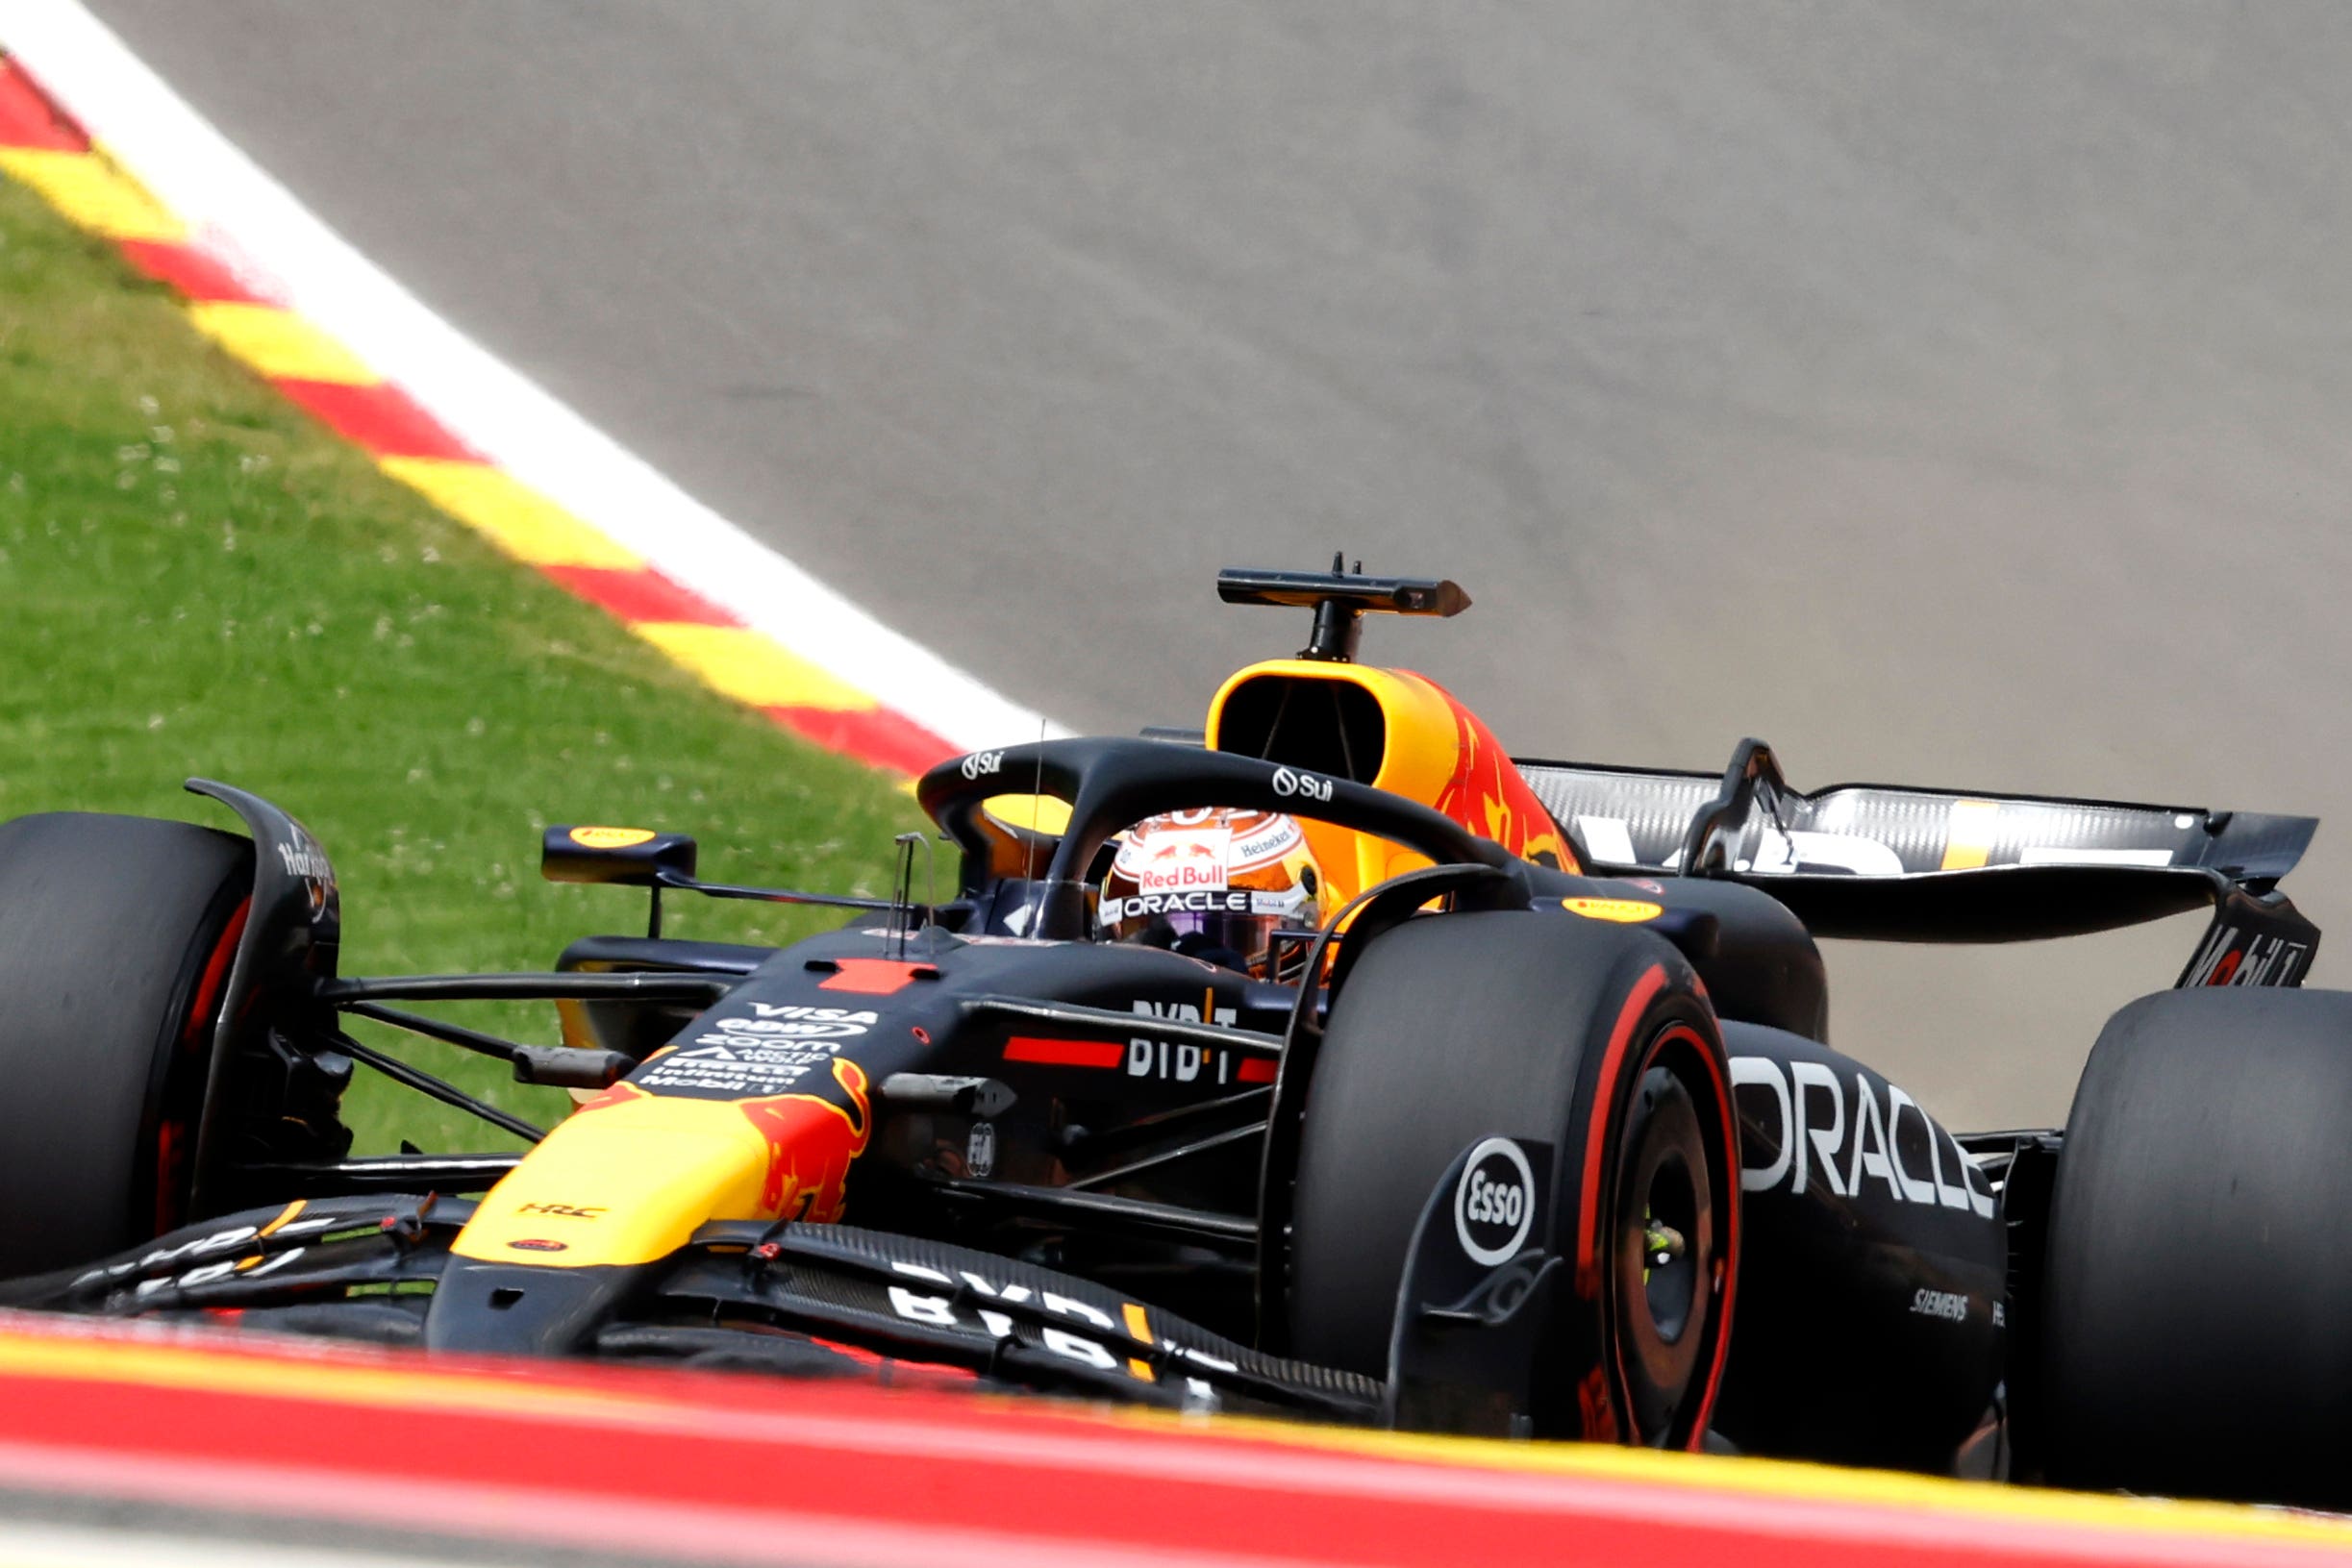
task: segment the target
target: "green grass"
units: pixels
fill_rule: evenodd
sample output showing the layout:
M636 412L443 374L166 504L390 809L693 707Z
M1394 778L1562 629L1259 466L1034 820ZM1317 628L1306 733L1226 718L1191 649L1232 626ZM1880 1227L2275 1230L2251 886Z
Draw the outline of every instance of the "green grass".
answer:
M0 182L0 818L60 808L172 816L235 828L225 811L179 789L189 774L223 779L272 798L306 821L338 865L345 908L345 974L545 967L576 934L642 930L642 894L543 884L536 874L538 833L548 821L622 822L697 833L707 873L731 880L863 892L887 891L891 834L921 824L913 803L877 774L812 749L703 687L622 630L433 510L195 335L164 291L137 278L107 245L74 231L27 190ZM500 1133L363 1073L347 1106L361 1147L498 1148ZM738 941L785 942L828 922L824 914L672 898L669 933ZM403 1055L526 1115L547 1120L565 1108L558 1091L517 1088L500 1064L394 1033ZM452 1014L530 1040L555 1039L553 1008L516 1006Z

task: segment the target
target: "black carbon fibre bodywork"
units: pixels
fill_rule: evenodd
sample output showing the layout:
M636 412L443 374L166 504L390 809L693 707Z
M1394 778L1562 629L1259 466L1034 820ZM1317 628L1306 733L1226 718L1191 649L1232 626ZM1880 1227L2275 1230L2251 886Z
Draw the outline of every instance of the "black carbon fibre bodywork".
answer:
M1719 1431L1743 1450L1943 1470L1988 1416L2004 1363L2009 1248L2001 1203L1986 1174L1907 1093L1865 1066L1803 1037L1759 1026L1724 1023L1739 1118L1747 1251L1739 1289L1738 1332L1715 1422Z

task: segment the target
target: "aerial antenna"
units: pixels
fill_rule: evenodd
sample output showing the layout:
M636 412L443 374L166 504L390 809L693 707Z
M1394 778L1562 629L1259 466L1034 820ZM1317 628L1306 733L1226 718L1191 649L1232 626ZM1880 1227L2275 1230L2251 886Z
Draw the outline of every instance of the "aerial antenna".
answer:
M886 955L900 959L904 958L913 918L911 889L914 846L920 842L928 849L927 836L919 833L910 832L895 835L893 841L899 852L889 910L886 923Z
M924 930L931 952L936 956L938 950L938 939L942 933L938 913L936 840L929 834L925 834L923 839L926 856L927 879L927 900Z
M1038 803L1041 798L1043 756L1042 748L1046 738L1047 722L1041 714L1033 788L1030 798L1030 839L1023 842L1023 872L1025 880L1035 880L1034 859L1038 845L1034 841L1041 836L1041 809Z

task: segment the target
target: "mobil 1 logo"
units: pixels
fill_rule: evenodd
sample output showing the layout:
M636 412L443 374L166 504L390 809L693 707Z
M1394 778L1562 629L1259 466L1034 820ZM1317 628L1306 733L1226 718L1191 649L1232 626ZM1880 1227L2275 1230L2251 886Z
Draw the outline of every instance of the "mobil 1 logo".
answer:
M1548 1147L1492 1135L1472 1146L1464 1157L1451 1202L1455 1233L1464 1255L1477 1266L1495 1267L1511 1261L1543 1233L1540 1222L1549 1160Z

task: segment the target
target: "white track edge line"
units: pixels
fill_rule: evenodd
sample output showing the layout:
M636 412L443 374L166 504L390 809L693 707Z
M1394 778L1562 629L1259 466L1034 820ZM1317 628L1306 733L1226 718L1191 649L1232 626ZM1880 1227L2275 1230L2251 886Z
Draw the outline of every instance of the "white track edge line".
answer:
M189 106L77 0L15 0L0 7L0 42L96 141L188 226L198 244L252 269L266 291L338 339L493 462L788 650L965 750L1068 733L896 632L701 503L563 403L452 326L338 236Z
M461 1568L472 1558L356 1548L343 1549L312 1542L289 1544L225 1535L214 1537L183 1533L167 1534L151 1528L113 1528L77 1523L32 1522L0 1515L0 1568Z

